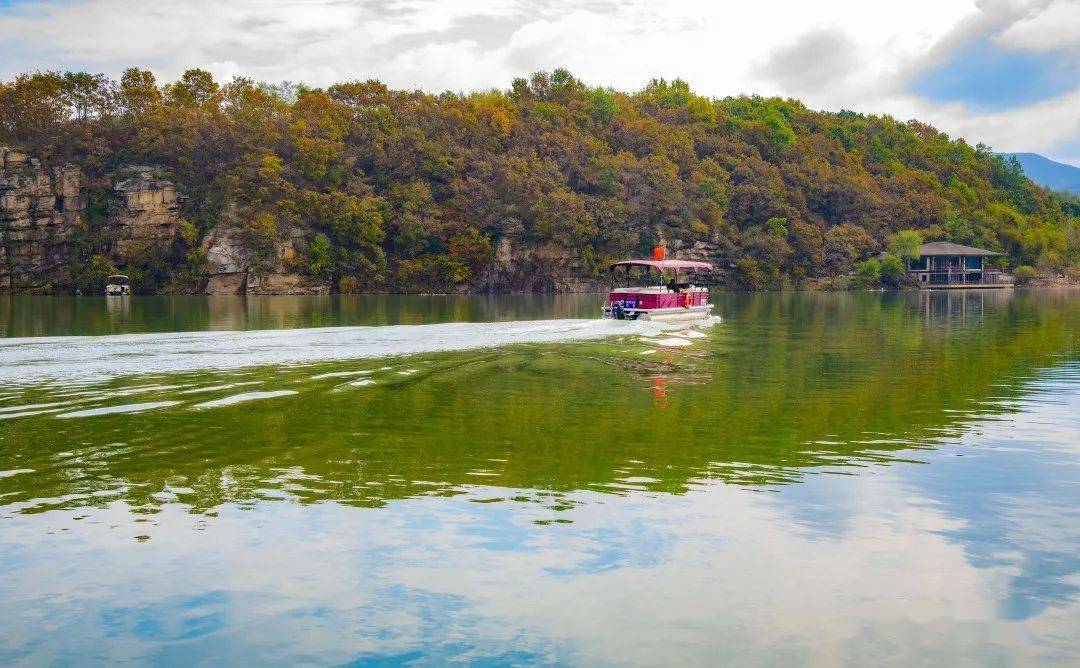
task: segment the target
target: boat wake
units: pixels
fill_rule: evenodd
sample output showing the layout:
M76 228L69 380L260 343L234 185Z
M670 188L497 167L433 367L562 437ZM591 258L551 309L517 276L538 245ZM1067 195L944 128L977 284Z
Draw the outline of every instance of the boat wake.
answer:
M44 337L0 339L0 384L13 385L63 383L67 386L94 383L125 375L198 371L205 369L225 370L264 365L284 365L475 349L525 343L559 343L628 335L649 337L661 335L673 327L658 322L598 320L561 320L364 327L344 327L279 330L190 332L81 337Z

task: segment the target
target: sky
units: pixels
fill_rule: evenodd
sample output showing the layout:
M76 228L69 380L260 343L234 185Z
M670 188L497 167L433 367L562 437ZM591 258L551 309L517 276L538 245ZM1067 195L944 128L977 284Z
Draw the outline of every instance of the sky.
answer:
M191 0L0 0L0 80L41 69L82 69L116 76L131 65L152 69L162 82L174 79L187 67L204 67L223 80L238 74L268 81L292 80L319 86L346 80L377 78L395 88L462 91L509 87L512 78L564 66L588 84L634 91L655 77L683 78L700 94L718 97L752 93L802 98L812 109L849 109L929 122L949 134L1004 151L1031 151L1080 166L1080 0L816 0L812 2L663 0Z

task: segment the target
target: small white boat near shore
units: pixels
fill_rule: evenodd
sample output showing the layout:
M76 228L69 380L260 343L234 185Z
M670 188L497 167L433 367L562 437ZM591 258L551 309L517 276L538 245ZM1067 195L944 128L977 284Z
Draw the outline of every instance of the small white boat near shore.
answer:
M126 275L116 274L108 277L106 283L105 290L107 296L123 296L131 294L130 280Z

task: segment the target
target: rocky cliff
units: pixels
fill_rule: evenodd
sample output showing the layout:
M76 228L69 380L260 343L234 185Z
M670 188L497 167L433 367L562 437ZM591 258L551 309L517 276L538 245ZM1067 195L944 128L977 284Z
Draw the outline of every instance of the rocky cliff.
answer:
M46 292L68 284L73 266L79 261L73 241L77 231L88 229L86 212L88 199L85 180L79 167L72 164L48 166L18 150L0 146L0 292ZM106 217L100 224L104 246L91 249L121 266L134 253L151 246L164 248L175 238L178 229L181 198L172 182L164 178L156 167L137 166L124 169L114 177L115 182L104 197Z
M593 270L584 266L580 256L553 244L541 245L531 245L524 239L520 223L512 219L504 224L503 234L495 247L493 256L489 265L479 278L479 289L488 292L504 292L565 293L597 291L606 279L601 272L592 277Z
M88 239L91 254L101 255L122 269L135 257L148 251L165 254L177 236L185 199L163 168L152 166L127 166L103 179L106 184L94 192L95 210L105 212L91 222L86 207L89 200L87 180L78 166L71 164L49 166L21 151L0 146L0 292L47 292L71 288L72 272L81 260L74 239ZM289 269L297 250L306 244L304 232L297 228L277 246L275 257L255 268L253 258L232 218L228 216L201 241L207 260L201 287L206 294L320 294L329 292L329 285L303 277Z
M295 247L304 243L304 235L302 229L294 228L288 239L277 244L271 271L255 271L253 254L244 242L240 231L232 227L213 230L203 241L208 272L202 291L209 295L226 295L249 294L261 295L282 294L291 295L314 294L328 294L331 287L327 284L286 270L297 253Z
M92 255L101 255L123 271L132 269L137 257L155 253L160 257L168 253L178 234L185 199L163 167L131 166L95 178L96 190L90 190L79 166L72 164L49 166L21 151L0 147L0 292L73 291L73 272ZM311 236L301 227L292 227L277 242L269 257L256 258L246 240L241 213L229 206L219 222L200 241L205 260L201 275L182 288L210 294L328 294L331 285L297 272L297 259L305 253ZM519 219L507 217L487 266L476 268L471 280L453 288L457 291L509 292L592 292L607 286L607 272L602 257L586 257L557 243L541 244L528 238ZM673 238L665 241L670 249L686 259L712 259L719 253L713 240L683 243ZM654 232L664 242L662 229Z
M0 146L0 291L42 291L63 280L69 257L72 231L81 223L81 214L85 204L82 197L80 170L74 164L49 168L22 152Z
M177 234L181 201L172 182L163 178L159 167L134 166L123 170L114 186L107 232L113 256L126 257L134 251L149 245L168 244Z

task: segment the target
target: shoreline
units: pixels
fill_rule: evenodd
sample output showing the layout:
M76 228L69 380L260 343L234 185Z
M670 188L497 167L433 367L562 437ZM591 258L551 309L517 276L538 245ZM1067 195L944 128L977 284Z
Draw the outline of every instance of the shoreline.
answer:
M293 297L405 296L432 297L566 296L579 295L602 295L607 293L607 289L581 291L470 291L440 292L411 292L377 291L349 292L268 293L208 294L200 292L169 292L145 294L136 293L128 297L202 297L206 298ZM859 288L849 287L833 287L821 284L758 290L747 290L724 286L706 286L712 291L729 294L804 293L893 293L935 291L953 291L957 292L994 291L1014 289L1080 289L1080 279L1057 278L1039 279L1020 285L991 288L920 288L915 286ZM68 293L0 292L0 298L28 297L77 298L106 297L104 293L79 295Z

